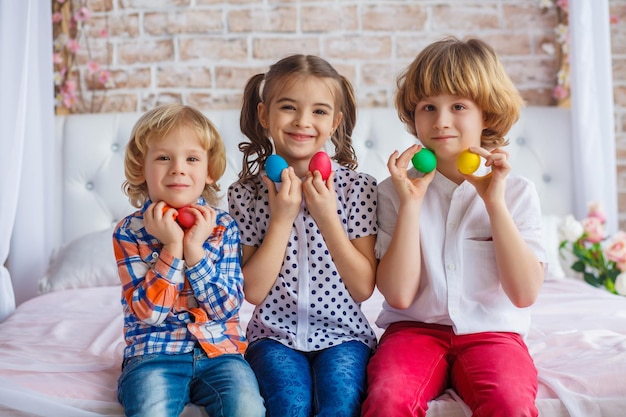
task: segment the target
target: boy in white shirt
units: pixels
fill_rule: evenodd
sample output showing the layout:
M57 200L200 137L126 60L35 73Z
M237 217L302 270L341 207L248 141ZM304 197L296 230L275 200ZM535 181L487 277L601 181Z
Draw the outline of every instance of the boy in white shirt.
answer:
M523 339L530 323L528 307L534 303L544 278L545 255L540 242L541 216L538 196L532 182L512 173L507 154L500 146L508 144L504 136L518 119L523 102L492 48L478 40L461 41L449 37L426 47L399 78L396 105L400 118L422 144L412 146L400 154L396 151L389 157L388 166L391 176L379 185L377 255L380 259L376 281L386 301L376 324L387 329L368 367L368 392L363 408L363 416L425 416L428 402L450 388L454 389L476 416L536 416L537 371ZM422 146L430 149L437 157L437 169L425 174L405 167ZM460 172L457 163L458 155L467 150L482 157L484 164L477 173L467 175Z

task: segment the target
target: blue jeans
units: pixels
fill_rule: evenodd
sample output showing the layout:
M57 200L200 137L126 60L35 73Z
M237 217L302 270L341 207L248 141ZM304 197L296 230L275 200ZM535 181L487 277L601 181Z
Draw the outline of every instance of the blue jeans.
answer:
M369 346L357 341L346 342L320 351L308 352L297 351L271 339L261 339L250 344L246 353L246 358L256 374L261 392L265 400L267 411L267 417L309 417L314 416L359 417L366 388L366 369L371 353Z
M173 355L157 354L133 357L125 360L118 384L118 399L124 407L126 416L174 417L180 415L186 404L191 403L204 408L210 417L261 417L265 415L265 410L254 373L240 354L226 354L213 358L208 358L202 349L196 348L193 352Z

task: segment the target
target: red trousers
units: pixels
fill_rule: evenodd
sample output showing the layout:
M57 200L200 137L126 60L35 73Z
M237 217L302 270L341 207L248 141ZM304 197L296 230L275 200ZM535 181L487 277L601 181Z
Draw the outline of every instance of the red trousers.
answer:
M522 337L515 333L494 332L465 335L455 335L451 327L447 326L414 322L400 322L390 325L383 335L376 351L368 364L368 391L361 413L365 417L425 417L429 401L436 398L449 388L453 388L462 399L473 411L473 417L535 417L539 415L535 403L537 391L537 371Z

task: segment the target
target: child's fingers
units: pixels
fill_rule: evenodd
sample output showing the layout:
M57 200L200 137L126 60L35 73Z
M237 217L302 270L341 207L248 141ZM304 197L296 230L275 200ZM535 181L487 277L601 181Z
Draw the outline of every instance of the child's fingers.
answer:
M415 144L412 145L400 154L395 150L390 156L387 165L390 173L406 172L409 163L412 157L421 149L421 145Z

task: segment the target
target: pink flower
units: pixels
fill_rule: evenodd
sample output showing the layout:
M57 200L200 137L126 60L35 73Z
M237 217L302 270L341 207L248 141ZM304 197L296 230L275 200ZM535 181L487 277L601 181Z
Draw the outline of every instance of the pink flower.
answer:
M72 53L76 53L80 48L79 42L78 41L74 39L69 39L66 45L66 46Z
M557 3L557 6L566 11L568 10L568 6L569 0L557 0L556 5Z
M561 85L557 85L553 90L552 97L558 100L560 100L565 99L569 94L567 89Z
M63 90L68 92L70 93L74 93L76 90L76 82L73 80L67 80L64 86L63 85Z
M99 82L105 86L106 88L110 88L114 86L113 81L111 77L111 73L110 72L106 70L101 70L98 77Z
M84 6L80 8L74 16L75 21L84 22L88 20L90 16L90 13L88 8Z
M53 23L57 23L61 21L62 19L62 14L60 12L56 12L52 15L52 19Z
M60 53L53 53L53 63L56 64L61 64L63 61L63 59Z
M100 70L100 64L94 61L90 60L87 64L87 68L90 74L93 74Z
M605 252L608 259L617 263L618 264L626 264L626 232L620 231L615 234ZM621 266L619 270L622 270Z
M68 80L65 85L62 86L60 90L61 100L65 107L70 108L75 104L76 100L76 95L75 93L76 89L76 85L73 80Z
M104 28L100 30L99 35L99 36L103 38L107 38L109 34L108 33L107 29L105 28Z
M605 236L605 232L603 224L597 217L586 217L582 222L583 228L585 231L586 236L586 240L592 243L598 243L602 241Z
M58 3L61 4L65 3L66 0L57 0Z
M600 203L593 201L589 203L588 204L588 217L594 217L599 219L602 224L606 223L606 216L602 206Z
M615 16L616 15L611 15L610 18L610 24L614 25L618 23L619 23L619 17Z

